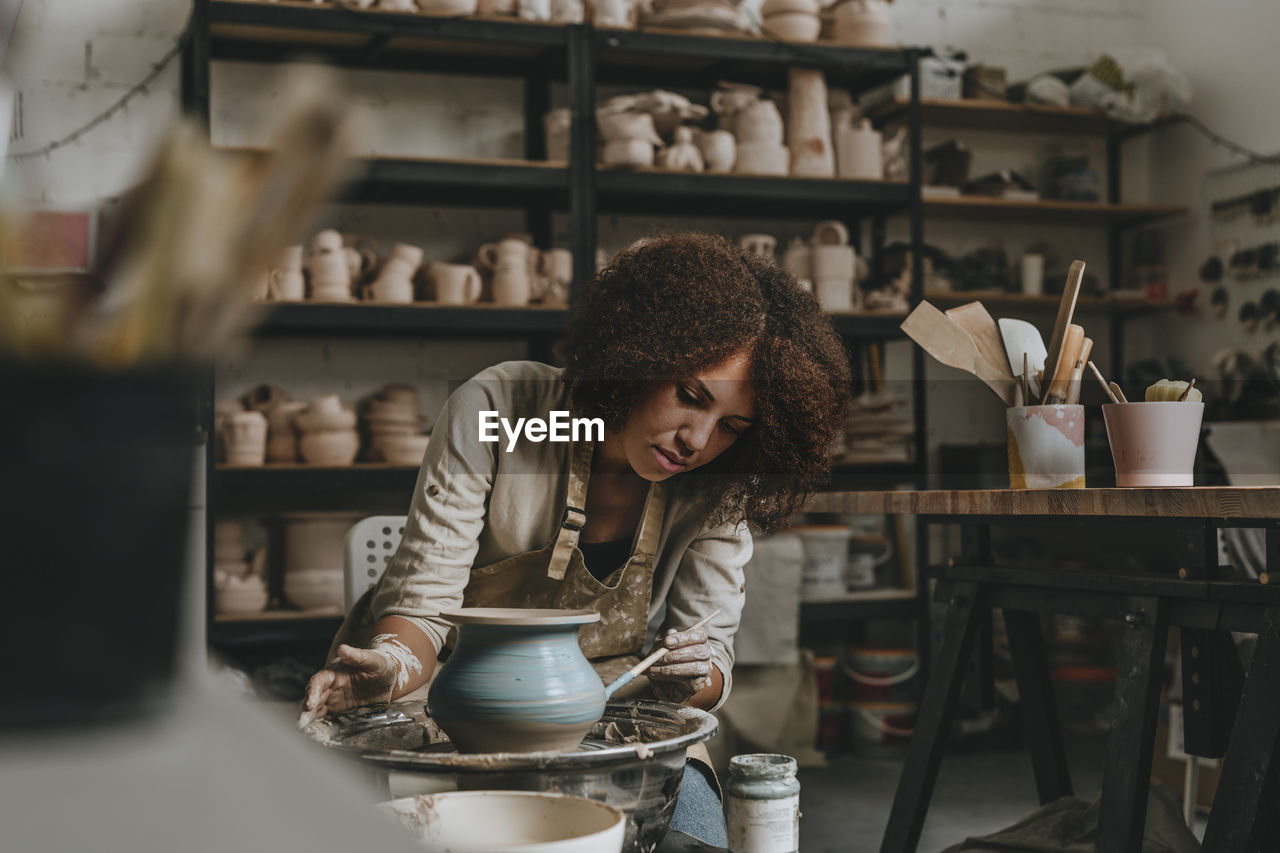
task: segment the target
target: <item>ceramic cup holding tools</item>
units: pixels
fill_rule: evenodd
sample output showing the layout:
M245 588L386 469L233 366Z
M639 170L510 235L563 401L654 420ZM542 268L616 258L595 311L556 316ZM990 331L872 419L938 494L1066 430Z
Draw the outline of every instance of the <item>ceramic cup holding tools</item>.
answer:
M1010 489L1085 488L1084 420L1084 407L1080 405L1043 405L1007 408L1007 416Z
M1116 484L1120 487L1189 487L1194 485L1193 469L1204 408L1203 402L1170 402L1132 402L1102 405L1102 409L1116 473Z

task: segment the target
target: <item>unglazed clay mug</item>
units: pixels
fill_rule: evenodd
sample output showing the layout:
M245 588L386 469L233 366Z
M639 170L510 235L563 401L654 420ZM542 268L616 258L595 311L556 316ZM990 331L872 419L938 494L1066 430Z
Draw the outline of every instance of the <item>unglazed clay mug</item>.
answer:
M434 287L436 301L445 304L461 305L474 303L479 299L482 288L480 273L470 265L440 263L432 263L429 268L429 275Z
M422 261L423 251L418 247L406 244L396 244L389 259L384 265L376 281L366 289L372 301L391 304L406 304L413 302L413 285L412 278Z
M1198 444L1204 408L1204 402L1138 401L1102 405L1106 429L1112 453L1118 487L1189 487L1194 485L1193 467Z
M1039 405L1007 408L1008 459L1011 489L1085 488L1084 407L1080 405Z
M519 237L509 236L496 243L483 244L477 253L481 266L490 271L496 271L502 267L519 267L526 270L530 270L532 248L529 242Z
M305 281L302 268L303 264L303 246L298 245L285 248L282 253L279 266L270 272L268 283L268 294L270 299L278 301L302 301L305 297Z

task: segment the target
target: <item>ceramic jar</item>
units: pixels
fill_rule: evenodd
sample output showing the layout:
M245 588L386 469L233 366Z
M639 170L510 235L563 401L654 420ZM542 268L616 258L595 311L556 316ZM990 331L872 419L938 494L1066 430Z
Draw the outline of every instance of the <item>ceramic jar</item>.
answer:
M366 298L372 301L385 304L407 304L412 302L414 293L413 277L420 265L423 257L423 249L407 244L395 244L391 256L384 265L376 281L366 288Z
M479 257L482 263L493 272L492 289L494 303L507 306L525 306L538 295L533 273L536 272L538 252L522 238L508 237L496 244L486 244L479 249Z
M482 281L478 270L469 265L440 263L431 263L428 269L428 276L433 285L435 301L442 304L459 305L474 303L479 299L482 291Z
M224 443L228 464L242 466L262 466L265 461L267 429L267 418L260 413L252 410L230 414L224 422Z
M817 40L821 30L821 23L818 0L765 0L761 7L762 29L766 34L778 39L800 42L813 42Z
M662 141L658 135L652 114L645 112L619 111L608 112L598 111L596 120L601 139L607 143L620 140L645 139L655 146L661 145Z
M305 410L298 413L294 418L294 424L301 434L298 445L301 458L309 465L332 467L350 466L355 460L360 446L359 435L354 428L357 420L355 410L344 406L335 394L312 398Z
M884 47L892 44L892 19L888 0L842 0L833 7L833 37L837 43L866 47Z
M772 259L776 248L776 238L767 234L744 234L739 239L739 245L746 253Z
M573 278L573 258L571 250L560 248L553 248L540 253L539 270L547 285L544 302L554 305L567 305Z
M824 310L831 312L851 312L857 307L854 285L857 267L856 251L848 243L848 230L841 222L833 220L818 223L815 229L810 257L810 264L815 295Z
M812 177L830 177L835 175L835 161L827 99L827 89L823 72L817 69L793 67L789 70L790 92L788 103L788 146L790 150L790 173L797 176Z
M710 97L711 108L718 116L719 128L735 132L738 115L748 108L759 102L762 91L759 87L741 84L721 84L721 88L714 91Z
M736 158L736 140L731 131L725 130L716 130L697 134L697 143L702 154L706 171L712 173L728 173L733 171Z
M338 302L352 302L351 288L352 278L348 257L345 252L341 235L335 230L327 229L318 233L313 240L307 266L312 300Z
M883 178L882 145L882 135L873 129L868 119L862 119L858 124L840 128L837 133L838 173L843 178L870 180L878 180Z
M297 245L284 248L278 266L269 273L268 282L268 298L277 301L302 301L306 295L306 288L303 270L303 246Z
M312 398L304 409L294 417L294 426L302 432L334 431L353 429L356 423L356 415L353 409L343 405L338 395L325 395Z
M605 687L577 644L580 625L598 622L600 617L596 612L525 609L469 608L441 612L441 616L458 627L457 645L430 687L429 701L430 716L445 731L460 752L518 752L574 750L605 711Z
M739 144L752 143L771 145L782 145L784 140L784 126L781 114L776 104L770 100L757 100L737 113L734 123L735 136Z
M733 173L740 174L778 176L787 176L790 168L790 152L785 146L778 144L747 142L738 142Z

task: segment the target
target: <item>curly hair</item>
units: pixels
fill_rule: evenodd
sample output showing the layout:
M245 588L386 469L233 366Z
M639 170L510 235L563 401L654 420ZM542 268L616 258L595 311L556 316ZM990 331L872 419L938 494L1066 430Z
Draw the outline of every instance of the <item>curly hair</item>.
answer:
M678 487L705 505L709 524L746 521L765 532L780 528L829 474L830 448L843 427L851 383L847 356L841 341L816 301L773 261L745 253L722 236L683 231L651 238L621 253L597 277L576 306L560 351L575 410L604 420L609 429L620 429L632 407L655 385L686 378L742 352L748 352L757 411L755 422L723 453L709 463L677 478Z

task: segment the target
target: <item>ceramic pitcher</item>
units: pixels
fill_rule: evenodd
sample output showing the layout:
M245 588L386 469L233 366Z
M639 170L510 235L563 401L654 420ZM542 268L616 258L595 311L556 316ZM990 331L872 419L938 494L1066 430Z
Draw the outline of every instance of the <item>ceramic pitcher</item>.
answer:
M429 712L461 752L517 752L574 750L605 708L605 687L577 644L580 626L598 621L600 615L592 611L484 608L467 608L440 613L458 628L457 645L430 687Z

